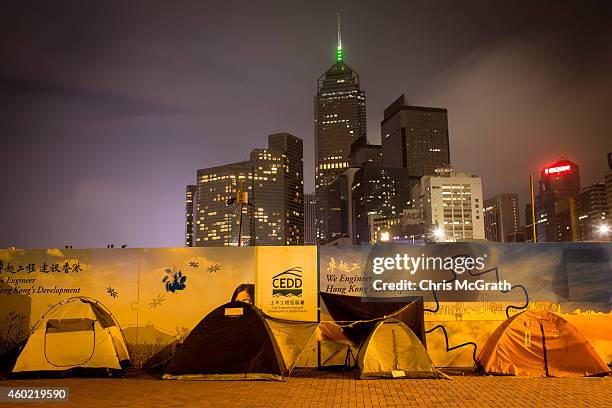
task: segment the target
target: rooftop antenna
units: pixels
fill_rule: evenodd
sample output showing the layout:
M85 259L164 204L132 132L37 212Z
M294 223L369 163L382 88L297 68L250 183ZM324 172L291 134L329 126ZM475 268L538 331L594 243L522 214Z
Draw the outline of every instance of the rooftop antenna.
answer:
M341 38L340 14L341 13L337 13L337 33L338 37L337 42L337 47L336 54L337 62L342 62L343 60L343 54Z

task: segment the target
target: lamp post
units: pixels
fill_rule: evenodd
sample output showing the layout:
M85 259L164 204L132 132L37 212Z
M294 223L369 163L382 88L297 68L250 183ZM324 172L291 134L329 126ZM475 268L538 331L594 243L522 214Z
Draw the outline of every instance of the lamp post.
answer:
M444 229L438 226L438 227L435 228L433 232L433 235L437 240L438 241L444 240L445 234Z
M239 186L236 192L236 196L229 199L225 202L229 206L235 204L239 206L240 215L239 216L239 223L238 246L241 246L242 238L242 230L243 214L243 210L245 205L253 206L249 199L248 191L243 191L243 180L239 180Z
M609 239L607 239L609 234L612 229L611 228L608 224L602 223L596 227L596 231L599 236L600 236L602 241L606 241Z

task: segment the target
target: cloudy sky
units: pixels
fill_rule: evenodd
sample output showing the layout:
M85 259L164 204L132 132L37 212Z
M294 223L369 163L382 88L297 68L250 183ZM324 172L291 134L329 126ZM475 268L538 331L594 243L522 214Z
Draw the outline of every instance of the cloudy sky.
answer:
M605 155L612 147L612 3L604 1L365 1L277 2L257 1L42 1L3 0L0 16L0 181L0 247L61 247L68 242L78 248L126 243L130 246L183 246L184 187L194 182L197 169L246 159L251 149L266 146L268 134L285 130L305 140L305 189L313 188L313 102L317 78L334 62L336 11L341 13L345 59L360 75L367 97L369 140L379 142L382 110L403 92L411 104L448 107L452 162L456 168L482 175L486 197L502 192L518 192L524 204L528 197L528 174L564 155L579 164L583 186L602 179L607 171Z

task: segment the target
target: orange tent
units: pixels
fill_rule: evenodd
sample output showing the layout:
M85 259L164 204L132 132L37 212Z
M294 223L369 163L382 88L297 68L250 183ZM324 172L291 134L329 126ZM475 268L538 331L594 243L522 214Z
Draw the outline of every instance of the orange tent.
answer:
M589 376L610 373L610 369L605 364L585 337L579 333L575 327L564 319L548 311L524 311L505 321L488 339L478 357L479 366L485 373L523 376L564 377Z

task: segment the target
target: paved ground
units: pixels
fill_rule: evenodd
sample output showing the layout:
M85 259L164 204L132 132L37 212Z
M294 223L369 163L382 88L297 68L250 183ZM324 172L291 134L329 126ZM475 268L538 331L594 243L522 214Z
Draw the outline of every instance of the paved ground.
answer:
M236 407L390 407L407 406L430 407L471 407L480 406L503 407L511 406L530 407L608 407L612 406L612 378L573 378L569 379L461 376L452 376L450 380L360 380L345 374L324 374L317 372L305 371L296 373L286 382L268 381L164 381L145 377L118 379L101 379L13 380L0 382L0 387L41 386L61 386L70 388L70 404L53 403L53 407L66 406L96 408L109 406L116 407L161 407L184 406L219 407L227 406ZM32 404L10 404L16 407L32 407Z

